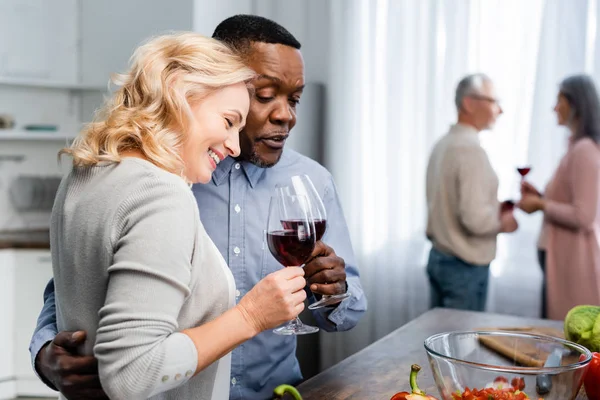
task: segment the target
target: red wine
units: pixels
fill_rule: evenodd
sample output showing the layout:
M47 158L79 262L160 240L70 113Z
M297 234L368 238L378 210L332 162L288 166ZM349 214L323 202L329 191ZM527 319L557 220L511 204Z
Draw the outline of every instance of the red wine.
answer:
M269 249L278 262L285 266L299 266L305 263L313 252L315 245L314 237L309 230L305 235L302 229L298 230L287 229L285 230L269 232L267 235L267 241Z
M327 221L322 219L318 220L314 220L316 239L317 241L321 240L326 230Z
M521 167L517 168L517 170L522 177L524 177L530 172L531 168L532 167Z
M316 237L316 241L321 240L326 230L326 225L327 221L324 219L317 219L312 222L314 222ZM304 224L304 220L282 220L281 222L284 229L288 229L295 230L297 229L299 225Z

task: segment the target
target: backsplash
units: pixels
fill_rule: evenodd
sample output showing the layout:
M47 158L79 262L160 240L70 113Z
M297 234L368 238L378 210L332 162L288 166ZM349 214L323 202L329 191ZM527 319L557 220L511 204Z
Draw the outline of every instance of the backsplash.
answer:
M58 183L60 179L70 168L70 163L67 156L60 165L57 158L58 151L65 146L66 142L59 140L0 140L0 231L27 230L36 230L48 228L51 208Z

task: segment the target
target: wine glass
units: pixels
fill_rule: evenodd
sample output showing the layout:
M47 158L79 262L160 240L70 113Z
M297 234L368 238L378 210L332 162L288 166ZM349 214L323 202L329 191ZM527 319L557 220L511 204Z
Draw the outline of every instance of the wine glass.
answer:
M320 241L325 233L327 225L327 217L324 205L309 176L302 173L302 175L296 175L291 177L291 189L294 194L305 196L308 200L313 221L315 226L316 236L316 241ZM350 292L333 295L323 295L320 300L311 304L308 308L312 310L336 304L351 296Z
M516 169L521 178L520 179L517 184L518 186L516 199L520 199L521 195L522 185L525 180L525 178L530 172L532 168L531 165L524 163L526 164L521 164L516 167Z
M527 174L531 171L532 167L529 165L522 165L517 167L517 171L521 176L521 181L524 181Z
M269 250L276 260L285 267L292 266L302 266L310 257L314 249L316 241L314 224L310 215L310 208L306 197L290 194L289 188L277 186L270 202L267 229L267 242ZM303 324L297 316L294 320L290 321L284 326L274 329L274 333L282 335L298 335L318 332L319 328Z

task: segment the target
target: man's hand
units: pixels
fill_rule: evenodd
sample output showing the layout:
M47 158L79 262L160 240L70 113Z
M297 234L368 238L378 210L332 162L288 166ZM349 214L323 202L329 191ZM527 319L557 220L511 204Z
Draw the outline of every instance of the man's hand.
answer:
M502 212L500 217L501 225L501 232L506 233L511 233L517 230L518 227L518 223L515 218L512 210L509 210Z
M304 268L305 274L305 278L310 286L309 287L312 292L323 295L332 295L345 293L347 289L346 280L345 264L344 260L336 255L333 249L322 242L318 241L312 254L310 261L306 263Z
M98 372L97 360L92 356L83 356L77 355L77 348L85 342L87 332L81 331L75 332L61 332L50 342L45 345L39 352L35 361L35 367L38 373L51 384L69 400L88 399L92 400L108 398L101 388Z

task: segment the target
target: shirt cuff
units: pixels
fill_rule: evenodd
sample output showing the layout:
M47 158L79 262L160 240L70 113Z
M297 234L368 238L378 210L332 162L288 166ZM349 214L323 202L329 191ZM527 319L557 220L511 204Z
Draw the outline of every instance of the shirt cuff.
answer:
M34 335L29 346L32 367L35 373L42 382L47 386L53 390L57 391L56 387L46 379L42 375L38 373L35 362L38 354L43 347L54 339L56 335L56 330L48 326L41 329Z
M195 372L197 367L198 357L197 350L194 343L190 337L182 333L173 333L165 341L165 347L164 351L165 357L161 370L149 396L151 397L163 392L173 389L182 385L191 379Z
M351 292L351 287L346 279L346 289L345 293L350 292L351 296L348 298L343 300L336 305L329 307L324 307L325 310L330 311L326 319L333 324L336 328L342 325L345 321L346 312L350 304L355 302L357 297Z
M345 315L349 305L353 301L354 297L352 296L349 298L344 300L335 307L330 313L327 318L327 319L333 323L336 327L342 325L345 319Z

